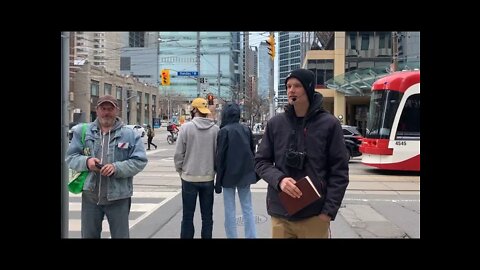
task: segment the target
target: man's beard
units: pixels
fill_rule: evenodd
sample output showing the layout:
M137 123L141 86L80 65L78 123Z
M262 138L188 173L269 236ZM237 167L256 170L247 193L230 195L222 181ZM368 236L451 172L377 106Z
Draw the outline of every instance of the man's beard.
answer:
M108 127L112 127L115 122L116 118L117 117L108 117L100 118L99 116L99 121L102 126Z

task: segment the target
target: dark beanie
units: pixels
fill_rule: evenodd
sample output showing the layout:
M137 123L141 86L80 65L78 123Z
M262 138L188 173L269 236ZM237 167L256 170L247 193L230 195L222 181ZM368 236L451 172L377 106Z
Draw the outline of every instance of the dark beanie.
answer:
M311 71L307 69L297 69L288 74L288 75L285 80L285 85L286 85L289 79L293 77L299 80L302 84L305 90L307 96L310 103L312 103L314 92L315 94L315 74Z

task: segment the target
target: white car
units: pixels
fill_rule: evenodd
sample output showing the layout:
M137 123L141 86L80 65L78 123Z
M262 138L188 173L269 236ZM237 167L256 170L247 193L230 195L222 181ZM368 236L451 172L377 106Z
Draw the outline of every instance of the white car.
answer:
M138 125L126 125L126 127L133 129L140 137L144 137L145 135L145 130L142 126Z

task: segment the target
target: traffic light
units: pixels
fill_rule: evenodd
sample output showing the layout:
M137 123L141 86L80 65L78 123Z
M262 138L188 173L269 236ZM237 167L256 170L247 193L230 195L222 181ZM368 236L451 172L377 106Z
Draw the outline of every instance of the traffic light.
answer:
M162 86L166 86L170 85L170 76L169 69L162 69L161 72L161 82Z
M275 57L275 39L274 34L271 34L266 42L268 44L268 48L269 52L268 53L273 61Z
M208 105L214 105L214 96L212 94L209 94L207 95Z

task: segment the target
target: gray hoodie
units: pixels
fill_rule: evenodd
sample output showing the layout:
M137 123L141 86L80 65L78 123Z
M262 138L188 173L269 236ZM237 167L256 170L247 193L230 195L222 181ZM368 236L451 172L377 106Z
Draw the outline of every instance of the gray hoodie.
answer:
M200 182L213 181L215 176L214 164L217 140L217 135L219 128L211 119L200 117L196 117L191 121L184 124L180 127L178 138L176 144L176 150L174 156L174 161L176 170L180 175L183 180L191 182Z

